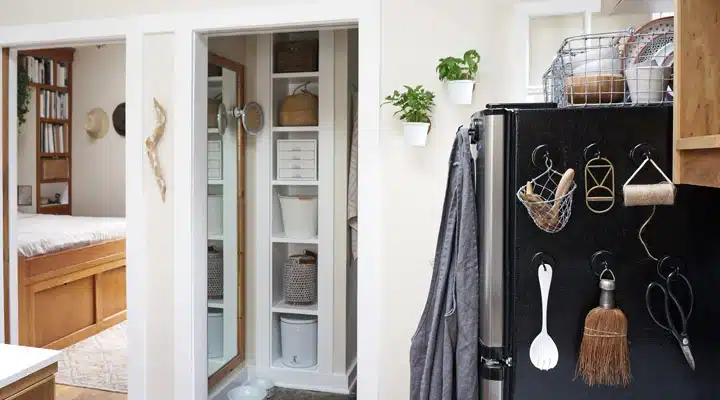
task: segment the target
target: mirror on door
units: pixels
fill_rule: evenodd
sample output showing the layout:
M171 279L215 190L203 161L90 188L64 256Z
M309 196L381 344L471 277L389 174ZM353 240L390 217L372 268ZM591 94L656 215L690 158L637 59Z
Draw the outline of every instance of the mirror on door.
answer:
M211 380L224 368L230 369L241 360L243 347L241 331L242 327L242 272L240 223L242 221L244 205L239 203L238 194L244 189L239 186L245 181L238 178L242 169L238 156L240 149L237 120L228 117L227 124L218 117L218 109L231 109L242 101L243 79L241 65L210 53L208 70L207 145L207 226L208 240L207 247L208 295L207 306L208 374Z

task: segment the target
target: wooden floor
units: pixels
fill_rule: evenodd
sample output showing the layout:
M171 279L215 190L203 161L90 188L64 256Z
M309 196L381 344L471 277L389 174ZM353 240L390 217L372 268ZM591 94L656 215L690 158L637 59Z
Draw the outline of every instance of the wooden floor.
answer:
M56 385L56 400L127 400L127 394L104 391L70 386Z

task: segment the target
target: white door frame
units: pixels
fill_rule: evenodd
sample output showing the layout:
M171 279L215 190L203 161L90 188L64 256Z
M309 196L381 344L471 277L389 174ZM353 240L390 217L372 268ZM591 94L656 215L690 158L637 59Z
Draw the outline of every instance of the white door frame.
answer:
M359 71L359 187L359 235L358 292L363 294L362 301L358 301L358 368L357 375L360 400L377 399L379 395L380 283L382 233L380 229L381 211L379 137L380 132L381 22L381 0L346 3L328 0L301 4L283 4L283 13L276 12L278 5L269 4L192 12L153 14L124 18L101 19L0 27L0 47L17 47L125 39L127 48L126 85L128 132L126 138L126 202L128 227L127 258L129 340L132 347L128 373L131 399L148 399L148 382L153 380L154 374L170 373L170 369L153 372L145 368L147 359L152 356L146 342L146 323L149 316L144 311L152 298L144 282L143 268L148 268L144 208L142 185L144 163L143 134L143 105L143 36L149 34L173 32L176 36L174 74L176 89L173 109L174 143L174 177L185 176L187 180L174 179L170 184L175 185L174 222L174 277L174 304L173 399L192 400L207 398L205 264L192 249L207 245L192 233L187 216L205 219L200 206L206 201L193 192L193 174L205 156L193 150L192 130L200 127L192 117L195 89L193 85L194 63L193 57L198 36L213 32L263 30L304 26L357 23L359 27L359 58L364 65ZM10 138L17 135L14 107L10 100ZM16 152L10 147L11 171L16 171ZM16 182L10 179L10 195Z

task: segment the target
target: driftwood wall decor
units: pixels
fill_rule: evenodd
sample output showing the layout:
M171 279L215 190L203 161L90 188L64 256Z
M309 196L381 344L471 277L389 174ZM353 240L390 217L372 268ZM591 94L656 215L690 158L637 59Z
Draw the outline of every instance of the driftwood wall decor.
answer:
M166 183L163 176L163 172L158 160L156 152L157 144L165 132L166 122L166 114L165 110L159 102L153 97L154 108L156 113L156 124L152 136L146 138L145 142L147 154L158 186L160 190L162 201L165 202L166 198Z

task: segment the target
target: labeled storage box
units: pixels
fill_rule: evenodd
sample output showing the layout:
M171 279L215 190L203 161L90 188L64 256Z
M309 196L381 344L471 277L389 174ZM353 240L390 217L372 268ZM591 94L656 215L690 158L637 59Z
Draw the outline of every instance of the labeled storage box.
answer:
M276 159L277 167L276 174L278 180L317 180L317 140L308 139L306 140L277 140L276 153Z

